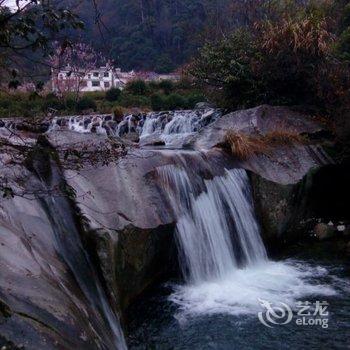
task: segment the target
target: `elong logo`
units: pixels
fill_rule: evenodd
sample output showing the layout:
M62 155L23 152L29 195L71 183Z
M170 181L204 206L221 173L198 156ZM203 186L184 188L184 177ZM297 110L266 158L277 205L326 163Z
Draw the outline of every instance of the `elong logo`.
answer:
M328 328L328 319L329 313L327 310L329 303L325 301L317 301L313 303L306 301L297 301L294 309L299 309L294 315L293 312L292 307L283 302L273 303L259 298L259 302L265 310L258 313L259 321L265 326L270 328L281 325L286 325L292 322L293 318L295 315L295 324L298 326L320 326L325 329Z

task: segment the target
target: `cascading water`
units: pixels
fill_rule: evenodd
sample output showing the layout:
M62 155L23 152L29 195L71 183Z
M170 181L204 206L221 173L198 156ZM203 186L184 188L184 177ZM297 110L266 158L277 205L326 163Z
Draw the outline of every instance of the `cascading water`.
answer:
M122 137L131 133L135 133L139 135L141 141L147 142L148 138L157 137L167 145L181 145L181 140L194 133L218 119L221 114L220 110L210 109L200 109L198 110L191 110L160 112L154 112L145 114L129 115L124 116L121 120L111 115L102 115L62 117L53 118L48 129L49 132L65 129L80 133L94 133Z
M221 115L219 111L208 109L210 110L180 111L171 112L166 114L162 113L151 113L145 118L140 137L141 140L147 140L147 138L156 136L167 145L174 146L181 146L184 139L188 136L192 135L200 130L205 126L213 122Z
M246 172L240 169L234 169L226 172L225 176L204 181L204 191L196 197L190 178L185 171L174 166L165 166L159 170L167 188L171 189L170 196L171 203L178 216L177 232L180 248L184 259L186 275L189 282L198 283L215 279L224 278L240 265L250 265L267 260L266 252L259 233L259 228L254 215L248 180Z
M326 273L325 270L314 272L309 267L291 261L277 262L269 261L260 234L259 226L255 216L248 176L243 169L224 170L224 175L214 177L210 180L203 180L200 175L195 175L183 159L180 164L160 167L158 171L162 184L177 218L176 234L179 248L180 264L184 273L185 285L176 285L170 300L181 306L177 317L181 319L200 314L209 314L226 313L234 315L257 313L260 309L259 299L275 302L283 301L291 305L298 298L311 294L334 295L335 291L329 286L315 284L311 279Z

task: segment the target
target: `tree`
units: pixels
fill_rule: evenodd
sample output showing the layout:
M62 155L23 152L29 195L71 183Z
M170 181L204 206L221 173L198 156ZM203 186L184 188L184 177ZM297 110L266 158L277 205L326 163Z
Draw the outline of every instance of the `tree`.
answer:
M276 10L277 14L256 23L248 29L238 29L223 40L205 45L197 57L190 66L188 71L198 84L204 87L226 107L233 108L249 107L265 103L291 105L301 105L316 108L323 113L331 114L341 106L348 106L350 86L349 63L338 59L336 50L339 39L338 31L333 24L333 19L327 16L329 3L321 3L320 5L300 6L296 4L292 11L281 11L280 6Z
M69 92L73 92L75 94L76 100L78 100L80 91L86 79L87 74L92 73L93 70L102 65L110 66L109 64L102 54L98 52L90 45L83 43L78 43L66 45L63 46L57 43L56 44L53 53L49 58L49 63L52 68L52 73L54 77L53 82L55 88L62 94ZM59 79L59 71L64 67L67 72L65 79Z
M117 101L120 96L121 92L122 91L118 88L110 88L106 93L106 100L112 102Z
M145 95L147 92L148 88L146 83L142 80L134 80L127 84L126 89L128 91L132 94L135 95Z
M60 6L57 2L30 0L17 0L14 6L9 8L6 0L0 0L0 76L2 85L9 82L10 87L15 88L21 84L21 80L27 77L28 72L32 72L32 66L40 64L46 66L46 62L42 58L50 52L52 41L60 36L63 42L69 42L64 32L69 29L79 29L83 28L83 22L80 21L77 15L68 9Z

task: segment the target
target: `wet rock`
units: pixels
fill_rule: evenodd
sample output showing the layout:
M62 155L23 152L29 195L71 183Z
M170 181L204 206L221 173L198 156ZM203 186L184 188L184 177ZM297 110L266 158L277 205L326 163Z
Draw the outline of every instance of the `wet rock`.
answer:
M126 134L124 134L123 138L129 141L136 143L138 143L140 139L139 134L136 132L130 132Z
M113 119L118 123L122 122L124 117L124 114L122 113L116 113L115 112L114 117Z
M84 126L86 129L91 122L91 118L87 118L85 119L84 120Z
M115 132L116 131L118 127L118 123L115 121L108 121L107 124L108 127Z
M260 176L254 173L251 173L251 179L253 195L257 212L262 228L262 232L265 243L269 245L278 244L278 241L282 241L286 239L286 231L291 224L292 217L295 210L294 203L296 194L295 185L291 184L287 185L281 184L267 180ZM294 225L298 220L293 220Z
M317 239L321 241L330 239L334 237L335 235L335 229L333 225L329 225L322 223L318 223L314 228L314 233L317 238Z
M224 141L227 130L232 129L238 132L249 134L254 134L258 133L262 135L275 130L279 127L285 130L291 130L297 133L314 133L324 129L310 117L294 111L286 107L276 107L265 105L250 109L237 111L223 116L215 122L200 132L193 141L196 148L209 149L216 146Z
M0 214L0 265L1 269L0 290L0 343L4 338L19 349L23 343L26 349L85 349L112 348L112 342L108 328L100 313L102 308L97 305L99 301L94 284L98 280L89 262L79 237L80 229L72 202L59 192L57 182L62 183L62 176L50 155L41 148L36 148L28 162L28 167L41 176L33 175L25 166L17 170L26 178L25 190L31 193L35 189L40 190L41 196L40 200L31 195L6 199L6 205L0 204L3 209ZM45 170L50 173L50 181L57 190L53 201L47 190L45 177L41 172ZM80 334L86 335L83 339Z
M89 238L93 251L96 255L110 294L115 298L122 309L124 309L150 285L156 281L162 274L172 272L176 260L174 254L176 250L173 233L174 229L174 225L168 225L147 229L135 227L130 224L122 230L116 231L102 229L90 232Z
M119 135L122 136L128 133L129 129L128 124L127 122L123 122L123 124L120 124L119 127Z
M216 107L212 104L207 102L200 102L195 105L195 109L209 109L214 108Z
M165 146L166 145L164 141L162 140L157 140L159 141L155 141L153 144L153 146Z

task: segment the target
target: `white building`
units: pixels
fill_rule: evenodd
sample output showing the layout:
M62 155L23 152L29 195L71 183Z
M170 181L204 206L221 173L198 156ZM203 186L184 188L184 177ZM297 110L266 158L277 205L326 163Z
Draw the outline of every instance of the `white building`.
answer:
M123 72L119 69L114 69L110 67L102 67L86 71L79 69L74 69L68 65L60 70L53 70L51 79L52 85L52 90L55 92L62 92L77 91L81 92L104 91L114 87L123 88L128 81L132 80L134 76L134 72Z
M82 92L105 91L115 87L123 89L127 83L133 80L140 79L147 81L161 81L165 79L176 81L180 79L179 75L174 73L165 75L161 75L154 72L122 72L120 68L114 68L106 66L89 70L75 69L68 65L60 70L52 70L52 75L51 80L53 92Z

